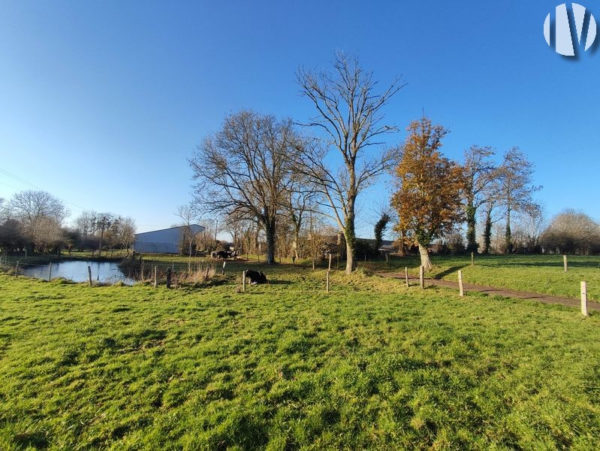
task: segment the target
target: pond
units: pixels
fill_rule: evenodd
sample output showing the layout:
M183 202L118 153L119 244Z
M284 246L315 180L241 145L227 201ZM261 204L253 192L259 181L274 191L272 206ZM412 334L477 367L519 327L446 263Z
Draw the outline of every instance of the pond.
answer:
M122 282L128 285L133 285L134 280L127 277L120 269L118 263L114 262L102 262L78 260L74 261L68 261L54 262L50 271L50 264L39 265L23 268L22 273L29 277L47 280L50 274L51 279L62 278L76 282L88 282L88 265L91 269L93 282L107 283L111 284L113 283Z

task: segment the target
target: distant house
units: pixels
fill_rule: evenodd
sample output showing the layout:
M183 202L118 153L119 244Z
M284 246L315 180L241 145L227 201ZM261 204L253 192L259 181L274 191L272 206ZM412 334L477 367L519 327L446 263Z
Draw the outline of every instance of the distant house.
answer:
M170 228L135 234L134 251L140 253L175 254L179 253L186 228L188 228L184 226ZM204 231L205 227L195 224L190 226L191 231L195 235Z

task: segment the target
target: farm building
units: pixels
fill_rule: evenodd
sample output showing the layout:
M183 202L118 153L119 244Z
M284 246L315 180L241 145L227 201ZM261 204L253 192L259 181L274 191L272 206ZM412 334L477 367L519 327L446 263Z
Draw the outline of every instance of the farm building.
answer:
M174 254L179 253L186 228L185 226L171 228L135 234L134 251L140 253L159 253ZM204 231L205 227L195 224L190 226L191 232L195 235Z

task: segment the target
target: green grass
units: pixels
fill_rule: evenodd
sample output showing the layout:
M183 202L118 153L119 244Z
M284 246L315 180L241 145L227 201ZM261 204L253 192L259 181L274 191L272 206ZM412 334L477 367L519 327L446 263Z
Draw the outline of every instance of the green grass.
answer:
M205 449L384 448L596 448L600 434L600 316L583 319L575 309L471 294L464 299L442 289L406 289L397 281L357 274L348 278L335 272L332 293L323 293L324 272L280 267L269 273L274 282L268 286L252 286L246 294L236 292L236 283L201 289L155 290L148 286L120 287L92 287L55 281L49 283L0 275L0 449L22 448Z
M574 298L580 298L580 281L586 281L588 288L588 296L590 300L600 301L600 256L568 256L569 269L566 274L563 269L563 257L559 255L513 255L509 256L475 256L475 265L471 266L470 256L443 257L433 257L434 270L428 276L457 282L457 271L462 269L464 282L509 289ZM373 269L390 270L403 270L404 266L408 266L412 274L418 274L419 259L415 257L394 257L389 267L382 262L361 264Z

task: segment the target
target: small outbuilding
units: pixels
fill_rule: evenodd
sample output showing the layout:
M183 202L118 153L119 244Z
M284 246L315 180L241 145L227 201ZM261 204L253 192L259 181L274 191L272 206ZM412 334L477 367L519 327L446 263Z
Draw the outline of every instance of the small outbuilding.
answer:
M180 252L181 247L185 234L188 229L188 225L165 229L135 234L134 251L138 253L171 254L176 254ZM191 233L195 236L204 231L205 227L195 224L189 226Z

